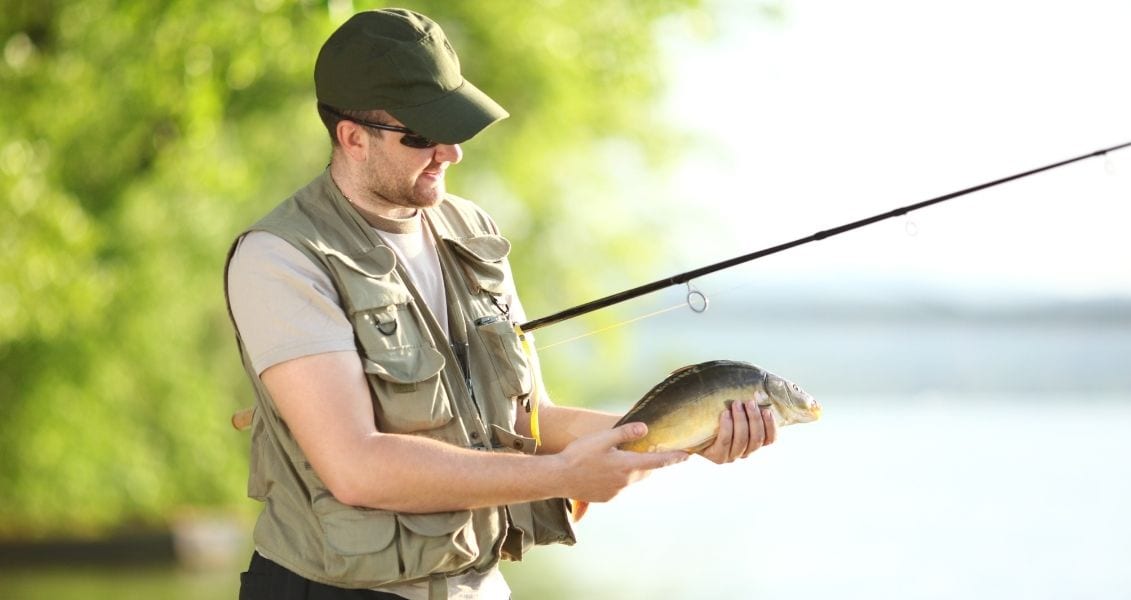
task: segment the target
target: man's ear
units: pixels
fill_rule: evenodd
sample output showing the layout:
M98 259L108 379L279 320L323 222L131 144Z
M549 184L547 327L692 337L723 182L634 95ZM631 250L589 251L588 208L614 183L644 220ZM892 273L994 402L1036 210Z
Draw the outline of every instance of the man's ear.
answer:
M341 149L352 159L358 161L363 161L368 151L368 145L369 139L364 127L352 121L342 119L336 124L335 132Z

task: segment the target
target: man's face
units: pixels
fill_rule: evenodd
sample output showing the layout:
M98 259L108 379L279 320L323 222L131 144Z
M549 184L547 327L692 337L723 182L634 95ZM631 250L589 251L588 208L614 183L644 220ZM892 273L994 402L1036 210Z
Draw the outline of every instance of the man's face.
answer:
M444 175L447 168L461 160L463 152L458 145L440 144L430 148L414 148L403 145L400 141L403 133L367 129L369 137L369 150L363 174L364 180L362 184L373 200L396 207L411 208L424 208L436 205L445 195ZM388 125L404 126L393 118L381 121Z

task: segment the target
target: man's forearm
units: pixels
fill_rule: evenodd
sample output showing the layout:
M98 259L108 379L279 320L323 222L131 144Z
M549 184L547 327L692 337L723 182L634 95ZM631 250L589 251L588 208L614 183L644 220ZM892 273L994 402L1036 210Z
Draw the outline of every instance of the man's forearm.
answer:
M343 503L407 512L431 512L503 505L555 497L568 497L597 502L608 501L626 486L646 475L648 471L680 462L688 458L684 452L647 453L623 452L615 449L619 444L643 437L647 427L635 424L578 436L559 453L535 456L506 452L484 452L460 448L426 438L392 434L367 435L358 446L356 459L346 471L351 481L338 487L335 494ZM591 427L608 422L609 415L602 416L594 411L583 411L587 416L576 415L575 425Z
M532 501L568 494L568 481L561 460L553 456L532 456L509 452L486 452L461 448L423 437L376 433L359 442L357 459L350 470L349 481L338 485L334 495L343 503L402 512L422 513L475 508Z

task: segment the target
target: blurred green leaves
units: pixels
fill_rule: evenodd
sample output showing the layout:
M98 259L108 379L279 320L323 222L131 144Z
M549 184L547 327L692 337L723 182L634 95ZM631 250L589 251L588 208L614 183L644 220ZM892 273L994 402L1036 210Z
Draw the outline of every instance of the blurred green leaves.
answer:
M0 1L0 328L0 537L97 532L126 524L158 524L183 506L243 506L247 437L230 430L228 416L251 401L224 307L221 270L233 236L324 167L330 148L313 109L312 62L324 38L355 10L374 7L335 0L262 0L233 2L108 0ZM449 190L476 200L497 216L518 249L513 260L531 317L611 290L593 272L604 261L630 265L646 257L613 222L635 221L629 229L643 232L651 223L627 202L605 197L616 169L654 165L671 154L650 107L662 80L653 26L662 18L695 13L698 0L490 2L437 2L401 2L440 21L460 54L466 76L508 108L512 116L465 145L465 162L450 172ZM556 392L578 390L564 374L578 365L552 367Z

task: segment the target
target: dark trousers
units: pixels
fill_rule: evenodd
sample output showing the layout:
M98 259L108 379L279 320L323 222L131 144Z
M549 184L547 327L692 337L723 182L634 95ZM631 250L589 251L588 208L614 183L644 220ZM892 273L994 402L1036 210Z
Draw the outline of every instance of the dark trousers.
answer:
M248 571L241 574L241 584L239 600L405 600L400 596L393 594L364 589L348 589L331 586L309 580L263 557L256 552L252 556Z

